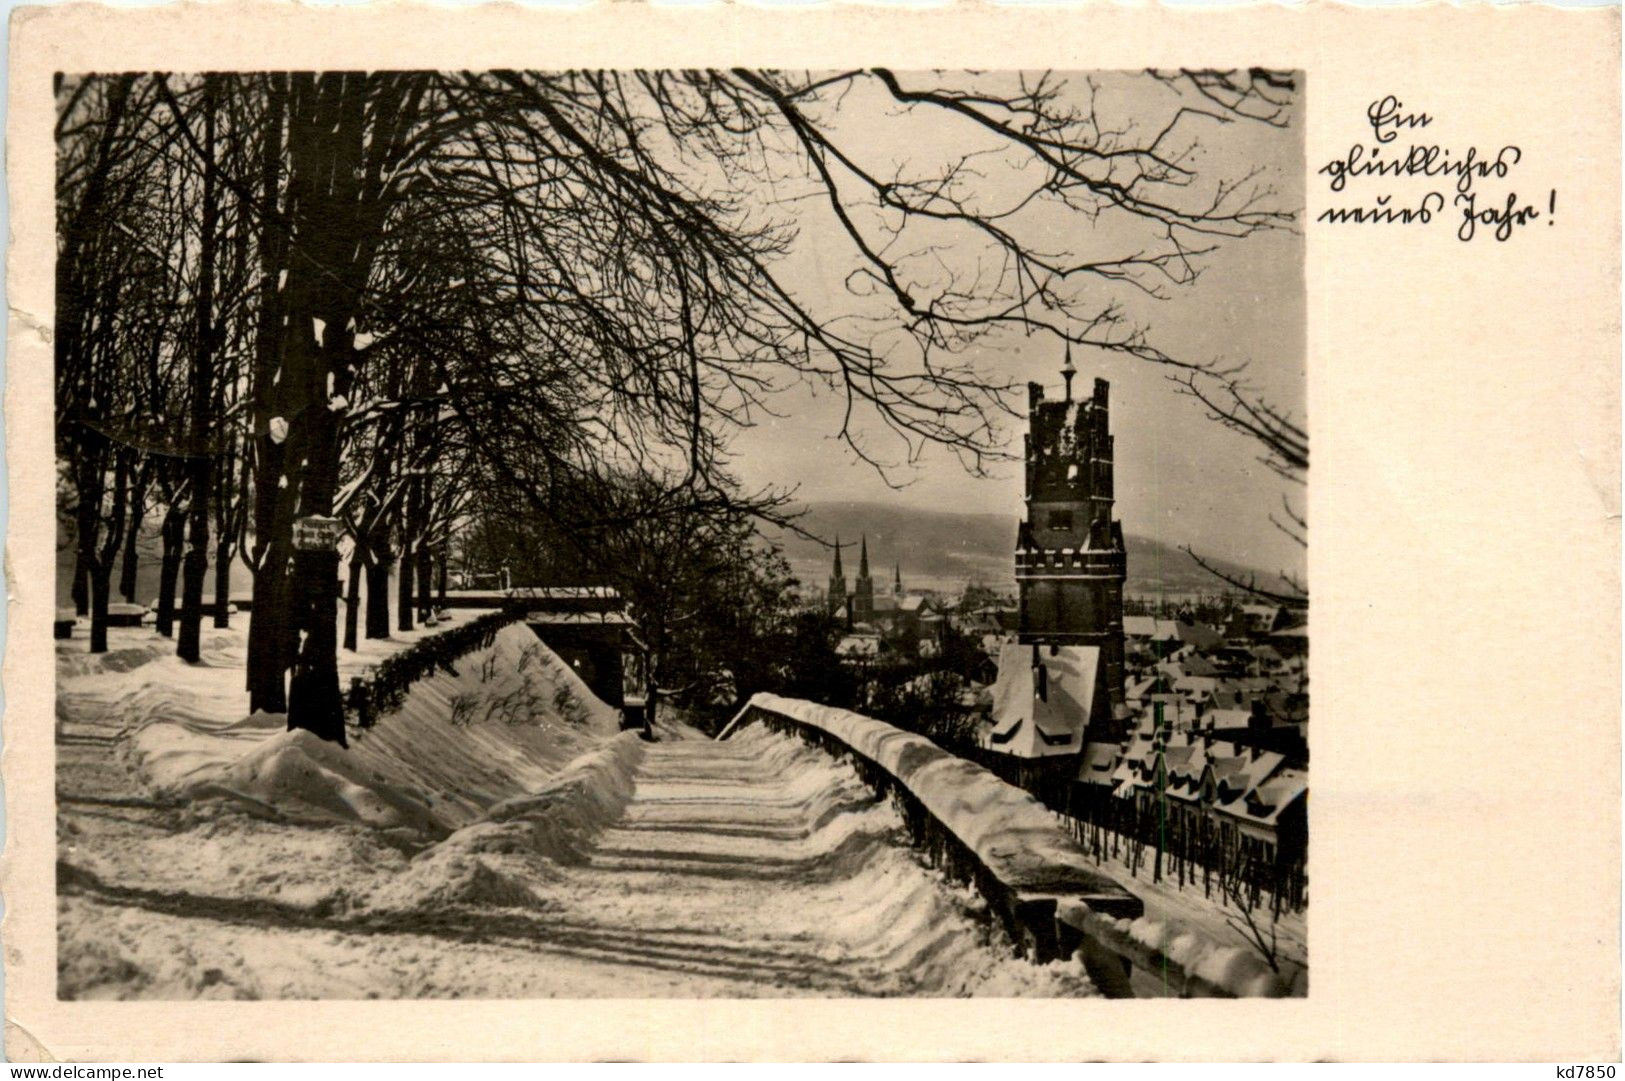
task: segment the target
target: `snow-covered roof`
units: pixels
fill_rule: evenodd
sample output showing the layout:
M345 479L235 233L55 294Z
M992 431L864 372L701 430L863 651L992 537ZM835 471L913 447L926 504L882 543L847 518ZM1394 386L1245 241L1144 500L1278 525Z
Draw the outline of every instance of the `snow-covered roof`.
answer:
M1178 678L1174 683L1174 689L1180 693L1199 697L1212 692L1219 686L1219 681L1215 678L1207 676L1198 676L1186 675Z
M1255 755L1240 753L1230 757L1210 756L1208 770L1204 772L1203 785L1204 794L1220 805L1237 799L1268 778L1284 764L1284 756L1275 752L1265 752Z
M1235 799L1221 805L1216 809L1221 813L1261 826L1274 827L1283 811L1307 794L1308 778L1306 771L1283 768L1261 783L1257 784Z
M1159 673L1130 683L1124 695L1130 699L1145 701L1157 694L1168 694L1172 692L1172 681L1164 674Z
M1216 677L1219 672L1219 667L1206 657L1198 654L1193 654L1180 659L1177 663L1184 675L1192 677Z
M1115 744L1097 741L1086 744L1081 759L1077 780L1084 783L1101 784L1110 784L1113 770L1121 748Z
M1177 621L1144 616L1124 616L1123 623L1125 635L1131 637L1147 638L1156 641L1176 641L1180 639Z
M1191 760L1197 749L1196 747L1187 743L1171 744L1163 748L1162 759L1164 768L1169 774L1182 773L1187 765Z
M1000 647L997 680L993 688L992 726L985 745L1001 753L1026 758L1078 753L1089 719L1099 664L1098 646L1036 646L1007 640Z
M1148 638L1153 636L1155 629L1156 619L1146 616L1124 616L1123 621L1124 634L1128 637L1141 637Z
M1229 730L1249 727L1251 718L1251 711L1242 709L1215 709L1203 716L1203 725L1214 730Z
M1223 634L1217 629L1205 624L1181 622L1177 623L1177 636L1182 643L1200 649L1210 649L1220 644L1223 640Z
M872 657L878 655L880 644L878 636L856 634L842 637L836 647L836 651L839 655L852 657Z

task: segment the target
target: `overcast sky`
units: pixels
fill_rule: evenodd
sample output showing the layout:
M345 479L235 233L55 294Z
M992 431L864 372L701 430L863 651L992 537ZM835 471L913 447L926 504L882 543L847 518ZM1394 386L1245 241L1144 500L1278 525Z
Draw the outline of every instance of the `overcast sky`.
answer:
M1302 567L1304 553L1268 521L1289 489L1301 509L1303 494L1259 463L1256 444L1207 420L1199 404L1178 393L1166 370L1099 351L1074 350L1078 387L1085 392L1097 375L1111 381L1111 428L1116 438L1117 513L1126 530L1217 554L1267 570ZM1202 277L1167 300L1147 301L1100 285L1103 295L1123 300L1162 350L1183 359L1248 360L1250 377L1272 403L1304 417L1305 319L1302 236L1294 231L1274 231L1232 241L1204 260ZM888 500L921 507L1020 514L1022 509L1020 462L996 464L987 479L972 478L947 452L928 447L918 462L892 475L909 483L897 491L837 440L844 405L837 396L802 385L785 391L774 406L784 417L766 419L734 440L735 470L748 485L796 485L805 500ZM1222 173L1259 166L1281 205L1297 210L1303 203L1301 92L1296 113L1285 131L1254 122L1202 127L1200 167ZM1063 347L1054 338L1001 332L978 343L970 354L990 372L1020 381L1039 380L1058 397ZM841 303L847 266L827 221L808 217L797 256L785 277L827 311ZM1146 77L1108 77L1112 106L1136 122L1149 121L1168 106L1168 89ZM940 158L943 146L897 146L896 114L886 136L899 163ZM859 428L882 453L890 447L878 422L860 419ZM1011 417L1002 424L1011 449L1019 452L1025 420ZM1078 220L1078 246L1090 244L1088 221ZM842 118L864 112L856 102L843 105ZM937 133L915 128L928 140Z

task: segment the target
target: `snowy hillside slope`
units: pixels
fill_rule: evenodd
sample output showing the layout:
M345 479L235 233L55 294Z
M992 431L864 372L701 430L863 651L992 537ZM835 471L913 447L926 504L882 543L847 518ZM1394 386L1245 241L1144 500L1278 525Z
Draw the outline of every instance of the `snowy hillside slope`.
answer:
M469 822L494 803L532 791L566 762L599 744L619 730L618 712L598 701L578 678L523 625L509 625L498 632L489 650L474 651L456 665L457 675L438 673L413 685L401 709L355 737L349 752L301 732L287 732L282 715L222 716L217 699L179 694L167 670L187 667L170 659L127 673L121 683L133 686L124 697L134 767L151 792L168 798L231 798L289 820L349 821L381 828L402 827L425 834L444 834Z

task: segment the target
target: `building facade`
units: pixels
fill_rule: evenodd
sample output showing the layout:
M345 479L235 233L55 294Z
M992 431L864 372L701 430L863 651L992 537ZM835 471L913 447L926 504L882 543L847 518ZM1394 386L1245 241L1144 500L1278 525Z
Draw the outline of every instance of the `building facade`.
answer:
M1088 741L1121 739L1124 708L1123 590L1126 577L1126 553L1120 523L1113 518L1113 438L1109 430L1108 383L1096 378L1090 398L1074 399L1072 392L1073 369L1069 352L1063 372L1065 390L1063 399L1048 402L1041 384L1029 383L1030 429L1025 439L1025 519L1018 528L1014 570L1020 593L1018 641L1027 645L1092 646L1099 648L1100 664L1090 714Z

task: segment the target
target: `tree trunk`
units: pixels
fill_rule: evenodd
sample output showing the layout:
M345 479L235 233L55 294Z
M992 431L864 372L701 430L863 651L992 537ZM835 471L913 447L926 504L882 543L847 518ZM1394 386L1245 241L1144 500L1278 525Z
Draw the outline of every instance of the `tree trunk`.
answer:
M182 660L195 663L200 660L201 625L203 612L203 588L207 573L209 528L205 509L201 516L194 511L190 524L190 533L182 564L182 591L176 652Z
M252 391L256 472L254 488L253 523L254 547L250 561L255 570L245 681L252 709L278 713L286 710L285 683L290 634L285 581L291 523L291 494L283 491L285 441L273 436L272 423L281 420L279 378L280 354L284 337L284 293L280 279L286 263L287 236L279 204L284 121L287 99L286 75L266 75L267 95L259 193L262 228L259 326L256 330L254 377Z
M357 550L352 552L348 567L347 590L345 600L345 625L343 643L343 649L353 652L358 648L359 587L362 575L362 561Z
M365 567L367 587L367 601L365 627L365 637L369 639L389 639L390 633L389 593L391 560L386 554Z
M214 627L222 629L230 628L230 576L233 543L225 536L221 536L217 540L214 570Z
M397 569L397 629L404 632L414 630L413 605L413 584L414 554L411 544L403 537Z
M114 474L111 484L111 505L106 515L99 518L98 527L105 531L105 540L99 549L94 549L89 559L91 575L91 653L105 652L107 645L107 618L113 568L121 549L134 452L125 448L113 453ZM98 470L97 494L93 509L100 510L102 489L106 482ZM88 535L94 537L97 530L91 529Z
M247 664L247 685L251 710L285 714L287 708L287 671L293 635L289 605L290 588L285 568L287 545L272 544L267 547L265 560L256 572L250 616Z
M437 564L437 596L439 607L445 609L447 601L448 575L448 556L447 549L444 545L439 549Z
M292 73L288 133L288 212L301 257L284 261L287 275L279 354L260 356L272 372L256 386L256 433L262 416L286 425L284 455L279 455L271 483L278 513L268 536L272 566L277 563L276 545L292 535L292 515L332 517L339 478L339 416L332 403L350 397L362 357L355 350L356 319L387 216L399 193L381 178L398 165L410 144L377 132L385 117L391 133L410 132L427 78L418 74ZM287 596L276 597L269 621L303 633L293 664L287 699L289 726L345 745L344 714L337 672L338 552L295 550Z
M420 543L416 555L417 584L416 588L419 620L426 623L432 613L432 554L427 545Z
M229 433L223 457L216 470L216 493L214 502L216 538L214 570L214 626L222 630L231 626L231 579L233 558L240 536L241 520L238 516L241 506L241 492L246 489L247 475L242 475L240 488L237 474L236 432Z
M139 554L137 548L140 529L144 515L144 492L137 497L123 547L118 590L126 603L139 603L136 598L138 564Z
M337 598L338 552L300 550L295 553L294 584L300 598L300 626L304 633L290 681L288 695L288 728L309 730L320 737L346 746L342 700L337 671Z
M101 524L100 512L105 481L99 454L87 441L81 444L76 483L79 506L77 514L77 528L76 577L82 577L84 585L84 606L77 614L92 616L92 652L105 651L105 600L102 609L101 650L95 648L94 592L93 581L96 565L97 540Z
M90 574L91 608L90 612L91 622L89 651L94 654L107 652L108 646L108 629L107 625L111 572L111 567L107 566L91 567Z
M157 632L166 637L173 636L176 605L177 581L181 566L185 516L176 509L172 507L167 509L161 527L162 549L156 627Z
M190 375L190 440L192 485L188 545L183 566L183 593L176 655L193 664L200 660L201 630L204 585L207 573L210 530L210 500L214 493L214 451L211 445L215 404L214 378L214 286L218 212L215 181L215 151L217 76L205 76L202 103L204 168L199 246L199 267L194 312L194 345Z
M76 614L82 617L88 615L90 610L90 596L89 569L83 554L82 545L76 545L75 561L72 586L72 598Z

